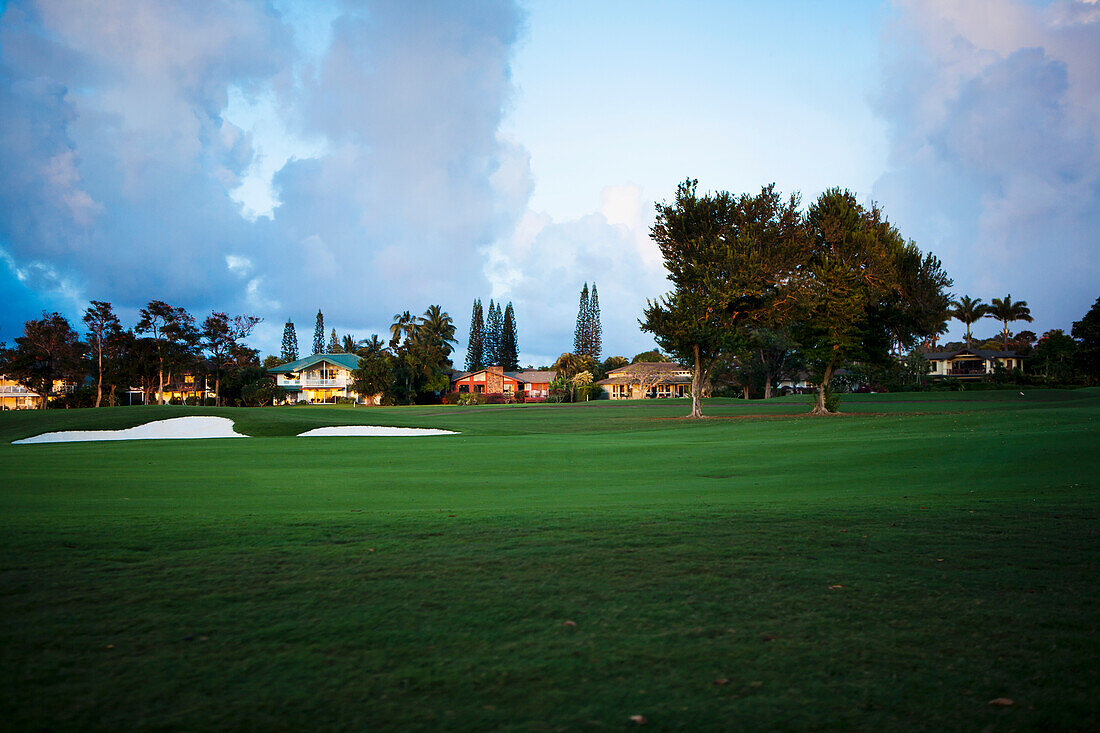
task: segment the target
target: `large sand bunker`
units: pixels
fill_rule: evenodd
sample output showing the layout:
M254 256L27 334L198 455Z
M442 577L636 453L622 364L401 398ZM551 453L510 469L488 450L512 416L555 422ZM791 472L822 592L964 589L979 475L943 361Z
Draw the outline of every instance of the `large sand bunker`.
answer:
M16 441L12 444L52 443L94 441L107 441L169 439L240 438L247 437L233 430L233 421L224 417L191 416L160 420L121 430L93 430L52 432Z
M312 429L301 434L297 437L325 437L344 436L353 437L418 436L453 435L458 433L452 431L437 429L375 426L335 426Z

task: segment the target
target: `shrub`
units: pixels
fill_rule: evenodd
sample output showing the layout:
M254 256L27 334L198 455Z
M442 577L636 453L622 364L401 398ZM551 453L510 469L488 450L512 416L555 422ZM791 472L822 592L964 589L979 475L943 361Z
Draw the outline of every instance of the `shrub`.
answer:
M352 405L356 404L355 398L340 396L335 397L335 404L342 405L352 404Z
M484 404L511 404L515 402L514 398L510 395L506 395L502 393L488 393L484 395Z

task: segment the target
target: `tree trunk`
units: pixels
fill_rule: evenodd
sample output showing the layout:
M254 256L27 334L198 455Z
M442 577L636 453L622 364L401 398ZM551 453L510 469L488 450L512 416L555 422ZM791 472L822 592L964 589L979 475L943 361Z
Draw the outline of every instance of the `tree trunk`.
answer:
M102 340L100 340L98 350L97 348L98 368L97 394L95 406L97 408L101 405L102 395L103 370L102 363Z
M216 401L216 406L221 407L222 403L220 392L220 374L217 374L215 383ZM204 388L203 401L205 406L205 390Z
M750 389L747 383L742 386L743 394L743 400L750 400Z
M164 362L162 357L159 360L159 370L158 368L159 383L156 395L158 405L163 405L164 403L163 399L164 377Z
M764 397L765 400L770 399L772 395L772 375L770 371L765 372Z
M703 418L701 406L702 392L704 377L702 371L699 348L697 344L693 346L694 362L694 367L691 386L692 404L691 412L688 418Z
M832 414L827 409L825 405L825 392L831 380L831 377L835 367L835 362L830 361L826 367L821 383L819 385L815 405L811 413L813 415L827 415Z

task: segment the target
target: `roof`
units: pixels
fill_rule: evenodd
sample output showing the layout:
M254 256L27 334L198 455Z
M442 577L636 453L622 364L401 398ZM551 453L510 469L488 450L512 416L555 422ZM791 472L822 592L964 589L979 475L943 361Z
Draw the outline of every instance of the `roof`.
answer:
M267 373L278 374L299 372L321 362L329 362L349 370L358 368L360 360L359 355L347 353L336 353L334 354L317 354L269 369Z
M649 375L656 373L665 373L686 372L691 370L678 363L672 362L639 362L627 365L613 369L608 372L608 376L625 376L630 375L635 376L644 374Z
M998 358L1022 358L1014 351L1004 351L963 348L955 351L939 352L925 352L924 357L929 360L945 360L954 358L960 355L972 355L983 359Z
M689 376L678 374L668 374L664 376L658 376L652 381L646 382L651 386L675 384L690 384L693 379ZM595 382L599 385L625 384L632 385L640 385L640 379L638 376L624 375L614 375L606 379Z
M527 370L509 374L519 381L529 383L549 383L554 381L557 377L557 371L553 370Z
M557 376L557 372L553 370L528 370L516 372L501 372L502 376L519 382L530 383L548 383L553 381ZM458 381L480 373L487 373L489 369L484 369L466 372L453 371L451 377L452 381Z

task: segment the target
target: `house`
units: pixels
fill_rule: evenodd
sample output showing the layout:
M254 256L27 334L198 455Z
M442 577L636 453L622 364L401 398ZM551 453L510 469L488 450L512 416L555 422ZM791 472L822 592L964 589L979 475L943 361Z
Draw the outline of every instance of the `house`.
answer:
M557 372L553 370L530 370L514 372L505 372L501 366L493 366L471 372L455 372L452 376L452 390L461 393L486 394L500 393L524 401L531 399L544 399L549 395L550 385L557 377Z
M6 410L25 409L39 409L45 407L43 399L40 394L29 389L16 380L0 375L0 409ZM49 397L51 399L72 393L79 387L78 383L55 379Z
M0 374L0 409L6 410L27 409L37 409L42 407L42 399L39 394L28 389L18 382Z
M668 398L689 396L692 377L690 370L677 363L669 362L639 362L608 371L608 378L596 382L607 391L610 399Z
M962 379L981 379L992 374L998 366L1010 370L1023 367L1023 358L1014 351L1001 351L963 348L953 351L924 353L924 357L930 364L929 377L950 377Z
M163 395L164 400L170 403L174 401L185 403L190 398L194 398L200 402L209 399L216 399L216 394L212 388L209 379L202 375L186 374L171 376L164 386Z
M352 387L353 379L350 372L358 367L360 359L356 354L339 353L315 355L269 369L268 373L275 376L277 385L286 391L288 402L304 402L314 403L335 402L338 397L348 398L362 404L379 404L380 394L361 398Z

